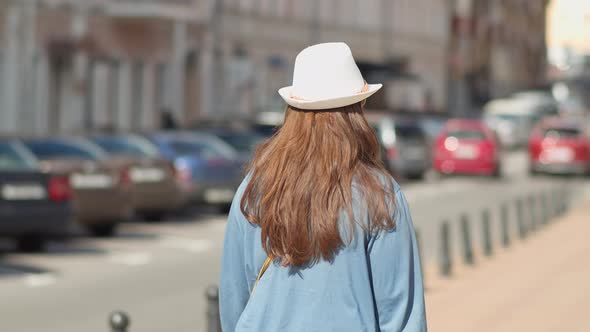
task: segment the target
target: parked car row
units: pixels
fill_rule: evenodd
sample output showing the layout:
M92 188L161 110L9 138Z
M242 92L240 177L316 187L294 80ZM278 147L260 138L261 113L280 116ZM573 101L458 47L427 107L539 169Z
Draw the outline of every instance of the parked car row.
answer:
M557 101L548 93L535 90L516 93L509 98L499 99L492 100L484 106L484 110L483 119L487 126L494 130L502 147L507 148L517 148L526 146L529 137L536 124L544 118L551 117L559 115L559 107Z
M390 172L396 176L412 179L421 179L431 169L441 174L472 174L494 176L500 176L501 172L500 151L495 134L481 120L469 119L450 119L438 116L423 116L418 117L398 116L390 114L368 114L367 118L370 124L374 129L382 147L383 162Z
M576 111L572 112L567 103L557 101L550 92L532 90L516 93L509 98L492 100L484 107L483 120L494 131L501 146L507 148L528 147L529 170L530 174L535 175L540 173L559 174L590 174L590 142L584 118L584 106L580 103L575 107Z
M187 204L200 203L227 210L242 177L242 169L257 141L244 133L237 139L227 135L190 131L170 131L144 135L130 134L101 134L79 137L8 138L0 139L0 237L14 238L22 250L40 250L49 237L66 235L71 222L76 222L95 236L110 236L115 234L117 225L135 215L150 220L161 220L167 213L184 208ZM223 139L234 140L236 145L243 145L248 137L250 144L238 151Z
M21 250L40 250L48 237L65 235L74 221L97 237L114 235L119 223L135 215L148 220L161 220L169 213L183 208L188 204L203 204L226 211L243 176L244 167L256 146L263 141L265 136L253 129L226 127L220 125L181 131L168 131L145 134L102 133L79 137L0 138L0 237L14 238ZM469 174L501 177L501 149L505 143L498 132L489 126L485 113L482 119L451 119L438 115L423 114L414 116L379 113L368 113L367 118L380 142L384 164L395 176L420 179L431 169L440 174ZM556 117L541 117L527 135L530 166L530 173L590 174L590 136L582 121Z
M508 146L517 146L524 142L528 147L530 173L534 175L539 173L562 174L590 174L590 135L584 118L574 118L566 114L554 116L554 110L550 107L529 110L525 108L508 110L501 107L505 100L497 100L490 104L495 106L483 113L481 119L446 118L439 116L420 114L412 117L405 115L378 113L367 114L368 121L375 131L381 145L384 165L396 176L417 179L422 178L430 168L440 175L467 174L500 177L502 173L501 155L504 148ZM519 100L529 103L535 94L518 96ZM510 102L511 106L524 104ZM491 121L496 126L489 126ZM493 121L489 118L493 115Z

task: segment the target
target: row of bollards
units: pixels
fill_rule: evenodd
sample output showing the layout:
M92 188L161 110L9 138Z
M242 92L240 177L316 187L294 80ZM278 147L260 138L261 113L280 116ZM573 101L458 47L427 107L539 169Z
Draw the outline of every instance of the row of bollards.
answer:
M568 206L568 193L563 187L558 190L548 193L531 194L523 198L519 198L514 201L514 214L516 225L516 234L522 240L548 223L555 217L564 213ZM442 276L448 277L452 275L453 265L451 223L448 219L440 223L439 237L439 271ZM462 214L459 219L460 243L461 256L465 265L475 265L475 260L472 230L472 225L467 214ZM510 205L507 201L499 205L499 228L500 245L505 248L510 246L512 242L511 235ZM493 255L493 247L491 213L490 209L484 209L481 214L482 255L489 257Z

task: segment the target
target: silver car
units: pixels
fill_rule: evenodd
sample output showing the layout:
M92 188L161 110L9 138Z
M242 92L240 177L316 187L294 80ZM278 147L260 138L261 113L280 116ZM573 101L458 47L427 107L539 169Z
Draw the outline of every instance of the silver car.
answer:
M389 171L395 175L412 179L422 179L431 165L428 140L422 128L417 121L408 119L396 119L391 116L374 117L368 116L369 122L375 131L382 147L383 160Z

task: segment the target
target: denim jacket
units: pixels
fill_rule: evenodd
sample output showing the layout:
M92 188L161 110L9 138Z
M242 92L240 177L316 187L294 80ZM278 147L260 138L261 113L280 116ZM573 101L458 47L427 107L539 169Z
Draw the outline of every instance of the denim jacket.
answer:
M248 181L244 180L237 192L230 211L225 235L220 283L220 306L222 327L224 332L265 332L333 332L393 331L418 332L426 331L426 322L422 275L413 224L406 199L398 184L392 178L395 194L395 214L396 228L369 235L360 228L352 241L339 250L331 262L321 261L305 268L284 267L275 263L270 265L256 287L256 291L250 299L250 293L259 271L267 256L261 245L261 231L259 227L248 222L240 210L240 201ZM366 216L359 204L354 211L355 215ZM340 225L349 224L344 213Z

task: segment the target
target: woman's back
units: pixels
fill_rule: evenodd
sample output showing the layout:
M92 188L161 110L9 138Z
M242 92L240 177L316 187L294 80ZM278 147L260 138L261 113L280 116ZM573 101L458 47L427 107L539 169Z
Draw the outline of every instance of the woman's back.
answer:
M398 185L394 182L396 202L395 214L396 228L390 231L382 231L377 234L368 234L359 225L351 242L338 251L331 262L321 260L309 268L284 267L279 264L271 264L260 280L252 297L250 291L267 256L260 242L261 231L259 227L248 222L239 209L239 202L247 183L246 179L238 191L229 217L225 242L221 284L221 312L224 331L393 331L424 331L426 327L422 289L422 279L412 223L405 198ZM348 225L347 215L343 213L341 225ZM355 217L362 217L360 212ZM345 226L342 232L347 233Z

